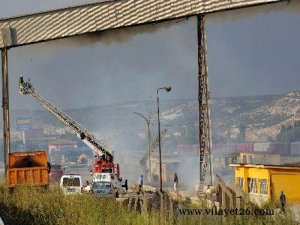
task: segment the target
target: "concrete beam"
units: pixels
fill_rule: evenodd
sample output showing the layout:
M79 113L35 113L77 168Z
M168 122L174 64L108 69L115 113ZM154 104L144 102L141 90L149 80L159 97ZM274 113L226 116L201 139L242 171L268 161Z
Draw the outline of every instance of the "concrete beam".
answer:
M0 20L0 29L5 28L9 28L13 37L12 42L6 47L13 47L21 45L25 45L62 38L83 34L117 28L157 22L196 15L216 12L264 4L281 2L287 0L180 0L115 0L113 1L103 2L51 11ZM5 40L0 37L0 48L5 47Z

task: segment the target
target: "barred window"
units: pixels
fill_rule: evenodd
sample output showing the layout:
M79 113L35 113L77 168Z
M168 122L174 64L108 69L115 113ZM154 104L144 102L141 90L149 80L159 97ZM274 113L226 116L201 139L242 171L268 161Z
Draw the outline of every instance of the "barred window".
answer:
M237 177L236 181L236 185L241 188L243 189L244 185L244 179L241 177Z
M247 179L248 183L248 193L257 193L257 179L255 178L249 178Z
M261 179L260 182L260 193L263 194L267 194L268 192L268 184L266 179Z

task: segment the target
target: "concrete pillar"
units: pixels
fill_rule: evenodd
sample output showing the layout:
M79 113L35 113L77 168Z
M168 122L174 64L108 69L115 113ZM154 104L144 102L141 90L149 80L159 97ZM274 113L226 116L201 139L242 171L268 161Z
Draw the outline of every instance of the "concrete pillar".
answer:
M10 127L9 106L9 92L8 71L8 54L7 56L8 47L6 46L11 46L12 44L12 40L11 29L8 27L1 29L1 37L3 44L5 47L1 49L1 53L2 73L2 98L3 120L3 144L4 154L5 174L5 178L7 174L8 155L10 152Z

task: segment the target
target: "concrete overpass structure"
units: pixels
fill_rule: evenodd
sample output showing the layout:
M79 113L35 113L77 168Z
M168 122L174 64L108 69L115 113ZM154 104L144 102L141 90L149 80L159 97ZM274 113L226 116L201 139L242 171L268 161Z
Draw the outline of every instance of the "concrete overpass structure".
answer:
M221 11L254 6L279 2L284 0L179 0L115 0L68 8L11 18L5 19L0 19L0 28L2 32L2 37L0 37L0 48L24 45L61 38L99 31L150 23L158 22L197 15L217 12Z

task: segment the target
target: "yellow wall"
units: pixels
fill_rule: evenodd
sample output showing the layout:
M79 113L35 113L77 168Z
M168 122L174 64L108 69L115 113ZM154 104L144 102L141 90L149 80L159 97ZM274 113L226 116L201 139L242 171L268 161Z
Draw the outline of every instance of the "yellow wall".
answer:
M283 191L286 197L287 204L292 203L300 203L300 172L293 174L284 173L274 174L271 176L272 182L272 187L273 193L272 197L275 202L279 202L279 197L281 193L281 191Z
M292 203L300 203L300 169L275 168L269 168L249 167L245 167L241 166L235 168L235 183L237 184L239 177L243 178L243 189L245 193L248 193L248 183L247 178L257 178L257 193L254 195L260 195L260 179L267 179L268 193L267 195L269 200L273 200L278 203L279 197L282 191L286 194L287 204Z

